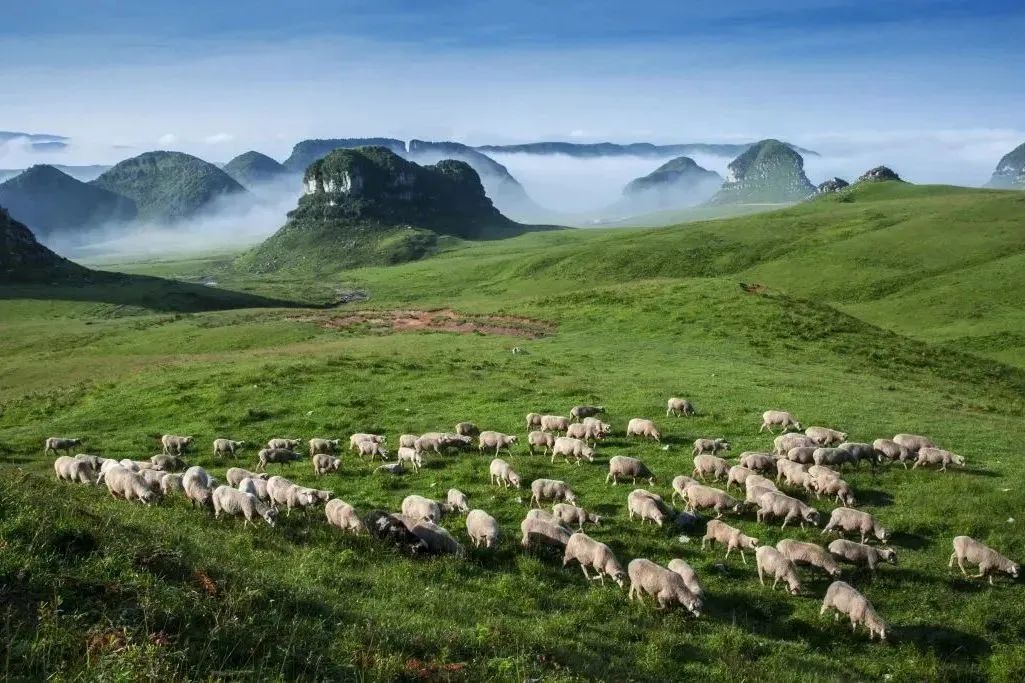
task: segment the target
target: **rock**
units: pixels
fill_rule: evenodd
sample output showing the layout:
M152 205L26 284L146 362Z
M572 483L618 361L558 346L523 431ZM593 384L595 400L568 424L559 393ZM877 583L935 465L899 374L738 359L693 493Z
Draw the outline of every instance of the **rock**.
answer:
M826 181L818 185L816 190L817 194L826 194L838 192L850 186L849 183L845 180L835 176L834 178Z
M803 159L800 154L778 140L769 139L758 142L731 162L728 167L728 173L719 192L708 203L712 205L764 203L787 203L800 201L814 194L816 190L803 171Z
M1025 189L1025 142L1001 158L987 186L991 188L1004 189Z
M896 181L903 182L899 175L886 166L878 166L867 171L858 178L856 183L869 182Z

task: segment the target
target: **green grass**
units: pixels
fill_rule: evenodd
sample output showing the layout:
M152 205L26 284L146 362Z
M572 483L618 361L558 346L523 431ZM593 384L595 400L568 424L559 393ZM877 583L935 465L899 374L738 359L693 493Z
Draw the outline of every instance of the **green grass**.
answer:
M0 654L8 678L199 678L414 679L420 673L449 679L781 680L1020 680L1025 672L1025 588L1005 579L992 588L946 569L953 535L972 534L1019 560L1025 556L1021 527L1025 465L1020 458L1025 374L1012 326L1021 306L993 278L1017 244L1022 203L1011 193L878 186L768 214L657 230L560 231L456 248L425 261L305 279L216 273L207 260L133 266L130 270L190 280L215 274L221 289L320 305L341 289L365 289L371 300L333 310L281 308L156 312L104 302L0 298ZM187 458L221 476L228 465L253 465L253 450L228 464L209 455L209 442L217 435L260 442L272 436L346 436L353 431L416 432L449 428L461 419L521 435L526 411L564 412L580 401L606 404L617 432L592 464L576 467L516 452L509 460L525 480L551 475L572 482L585 506L608 517L591 535L610 544L621 559L685 557L698 571L708 597L700 620L627 601L625 591L586 585L578 568L563 569L557 555L520 550L517 527L527 507L487 482L487 458L471 453L434 458L422 473L386 478L355 457L344 457L341 473L317 479L305 462L276 470L299 482L330 489L359 509L394 508L410 493L439 497L454 485L498 519L506 536L496 554L472 550L466 559L411 560L323 525L319 515L285 517L277 528L244 529L236 520L216 521L175 499L149 509L109 499L103 490L55 483L40 444L49 435L87 436L89 451L138 459L154 454L162 432L194 434L201 446ZM883 567L876 579L852 570L844 577L865 592L891 626L891 642L881 645L817 615L827 580L804 571L806 594L797 598L759 586L753 566L708 550L671 532L626 520L627 487L603 484L608 456L639 455L663 478L655 488L667 497L671 476L691 470L689 444L695 437L728 436L735 455L771 444L757 429L762 409L785 406L807 423L838 426L860 441L905 431L928 433L969 460L966 471L862 470L849 475L858 497L893 530L901 565ZM434 308L477 314L520 315L553 322L553 333L534 340L493 335L326 329L309 319L361 309ZM650 415L664 428L668 450L621 437L628 418ZM750 516L732 522L769 544L787 536L815 540L819 533L760 525ZM700 412L695 418L664 419L665 398L691 397ZM861 265L838 287L836 263ZM924 304L904 317L897 296ZM766 293L746 293L736 283L765 283ZM442 522L466 542L461 518ZM874 252L887 266L859 261Z

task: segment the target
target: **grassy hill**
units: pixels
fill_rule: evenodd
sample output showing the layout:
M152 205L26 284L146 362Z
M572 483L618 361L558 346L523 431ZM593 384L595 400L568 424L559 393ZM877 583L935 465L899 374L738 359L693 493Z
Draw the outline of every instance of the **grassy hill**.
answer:
M653 230L556 231L463 246L419 262L311 275L220 273L219 286L322 304L345 291L365 291L369 301L344 306L167 314L92 302L0 300L0 542L4 673L10 678L294 678L570 680L1020 680L1025 673L1022 621L1025 585L1001 580L992 588L947 569L951 537L970 533L1020 561L1025 555L1021 489L1025 372L1019 347L968 348L975 322L989 335L1010 331L1022 307L993 275L1010 273L1021 239L1022 196L1015 193L875 183L767 214ZM187 459L222 477L227 466L254 464L254 451L228 463L209 455L210 439L331 436L381 430L393 447L399 433L447 429L461 420L524 436L523 415L530 410L563 414L580 401L605 404L617 433L598 449L597 461L577 467L517 450L507 459L526 481L547 476L570 481L584 506L607 517L590 535L609 544L621 559L682 557L695 567L706 589L706 613L698 620L626 600L626 591L590 584L556 555L518 546L525 493L488 486L487 457L472 453L434 457L420 474L386 477L356 457L344 455L341 473L317 478L305 462L273 471L332 492L361 509L395 508L410 492L440 498L453 485L498 519L506 536L495 554L471 550L465 559L413 560L323 525L320 514L283 516L275 529L213 519L177 499L149 508L110 499L102 489L56 483L40 445L48 435L86 436L88 450L111 456L147 458L163 432L193 434L201 444ZM882 646L818 613L827 579L801 569L806 593L797 598L759 585L753 564L700 547L700 535L629 522L624 501L632 487L605 485L606 459L619 453L642 457L661 478L654 489L668 498L671 476L689 472L693 438L726 436L737 453L769 447L772 438L757 431L761 410L789 408L805 423L837 426L861 441L905 431L926 433L968 458L968 468L945 473L889 467L846 474L863 506L890 527L901 564L883 567L876 578L848 568L843 577L865 593L891 628ZM819 532L762 525L750 515L727 520L768 544L789 536L819 542ZM667 447L625 440L622 428L634 416L653 417L663 428ZM133 267L188 279L211 275L212 261ZM700 412L695 418L664 418L666 397L691 397ZM462 519L448 516L442 523L466 543ZM810 499L825 515L833 505Z

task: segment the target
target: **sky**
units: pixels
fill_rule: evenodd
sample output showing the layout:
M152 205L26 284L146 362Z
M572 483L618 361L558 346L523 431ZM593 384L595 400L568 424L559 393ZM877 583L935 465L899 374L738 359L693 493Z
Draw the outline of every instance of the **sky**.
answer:
M281 159L302 138L374 136L456 140L472 144L525 142L538 140L690 142L748 141L775 136L824 153L822 159L809 165L820 176L888 162L915 180L981 184L1002 155L1025 140L1025 2L926 0L791 0L775 4L753 0L715 2L570 0L339 1L291 3L225 0L219 2L0 0L0 130L61 134L73 139L69 150L41 157L14 143L0 147L0 169L36 163L108 163L151 149L178 149L220 162L253 148Z

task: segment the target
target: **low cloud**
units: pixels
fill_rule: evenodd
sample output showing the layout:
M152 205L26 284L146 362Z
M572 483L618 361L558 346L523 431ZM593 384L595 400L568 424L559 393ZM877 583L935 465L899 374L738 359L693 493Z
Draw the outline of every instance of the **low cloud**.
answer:
M176 135L172 133L167 133L157 138L157 144L164 146L171 145L175 143L178 139Z
M205 143L211 145L221 144L233 141L235 137L231 134L222 132L207 136L203 139Z

